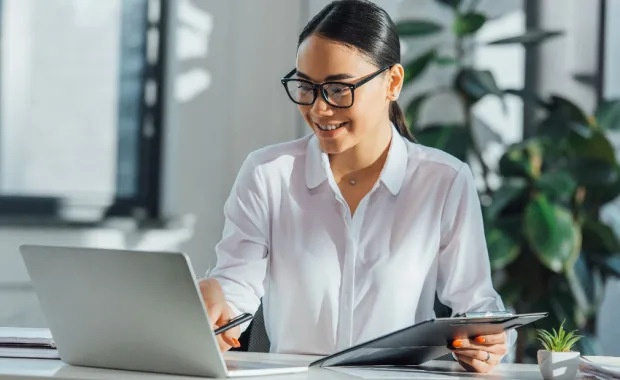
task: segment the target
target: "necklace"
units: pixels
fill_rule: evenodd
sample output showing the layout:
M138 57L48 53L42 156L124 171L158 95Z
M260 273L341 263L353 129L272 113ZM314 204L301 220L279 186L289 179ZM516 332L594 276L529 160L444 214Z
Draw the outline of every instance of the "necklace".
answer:
M356 183L357 183L355 179L351 179L350 181L349 179L349 184L352 185L356 185Z

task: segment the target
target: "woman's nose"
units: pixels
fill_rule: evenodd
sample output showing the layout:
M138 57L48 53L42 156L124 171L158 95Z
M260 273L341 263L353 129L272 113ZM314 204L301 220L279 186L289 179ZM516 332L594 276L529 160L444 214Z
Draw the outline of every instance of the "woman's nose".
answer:
M317 97L317 98L311 108L311 113L315 115L323 115L331 113L333 111L331 106L326 102L320 94Z

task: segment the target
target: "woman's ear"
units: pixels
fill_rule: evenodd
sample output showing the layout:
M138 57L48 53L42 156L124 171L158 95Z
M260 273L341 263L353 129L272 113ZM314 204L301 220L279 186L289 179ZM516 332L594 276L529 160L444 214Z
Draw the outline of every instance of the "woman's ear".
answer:
M387 98L391 101L396 101L400 94L403 85L404 79L404 67L400 64L396 64L392 66L388 72L390 77L389 80L388 94Z

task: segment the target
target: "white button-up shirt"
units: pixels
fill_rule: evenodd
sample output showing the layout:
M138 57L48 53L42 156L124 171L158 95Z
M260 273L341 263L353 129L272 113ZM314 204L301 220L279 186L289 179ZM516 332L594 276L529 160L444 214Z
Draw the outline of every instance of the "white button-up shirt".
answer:
M236 313L256 311L262 298L266 329L271 342L271 351L281 353L328 354L434 317L435 295L454 312L503 310L502 301L493 288L478 195L470 169L466 164L445 152L409 142L392 127L392 138L386 162L377 183L363 199L352 216L332 174L327 154L323 153L315 135L264 148L250 154L242 166L224 210L226 220L222 240L216 245L217 265L209 275L221 283L227 300Z

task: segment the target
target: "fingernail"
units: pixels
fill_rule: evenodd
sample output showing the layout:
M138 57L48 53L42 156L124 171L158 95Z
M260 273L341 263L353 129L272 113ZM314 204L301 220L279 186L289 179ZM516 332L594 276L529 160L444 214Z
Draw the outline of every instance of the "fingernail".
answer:
M458 348L462 348L463 346L463 342L460 340L454 340L452 344L454 346L452 347Z
M234 342L234 347L237 348L241 347L240 346L240 343L239 342L236 338L232 338L233 344Z
M475 340L476 342L481 344L486 342L486 339L484 337L480 336L476 337Z

